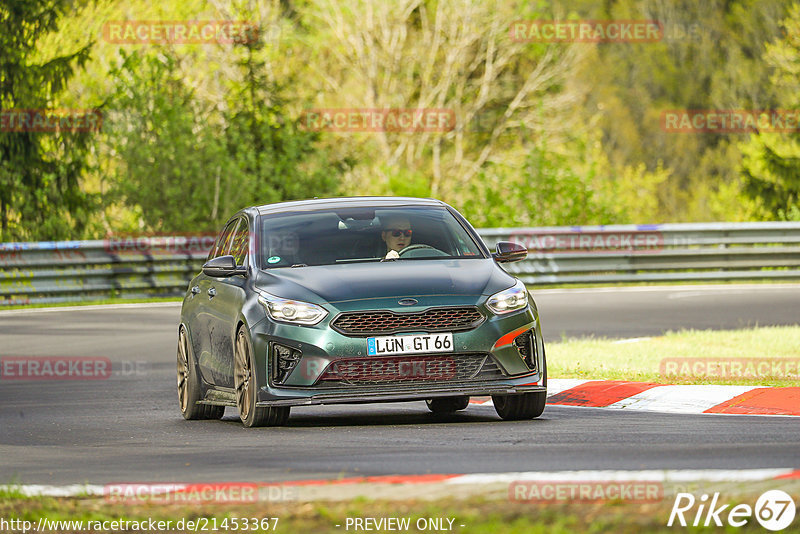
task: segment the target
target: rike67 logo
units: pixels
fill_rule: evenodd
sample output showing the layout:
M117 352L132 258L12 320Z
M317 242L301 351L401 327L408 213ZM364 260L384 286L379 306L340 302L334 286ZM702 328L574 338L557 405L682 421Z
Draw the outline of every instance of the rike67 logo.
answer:
M690 524L694 527L702 526L707 527L714 525L720 527L727 525L733 527L741 527L745 525L753 518L764 528L771 531L782 531L791 525L796 515L795 503L790 495L780 490L768 490L760 496L753 507L747 504L738 504L734 506L720 503L720 494L715 492L709 501L709 495L703 493L698 500L692 493L678 493L671 511L667 526L679 525L685 527Z

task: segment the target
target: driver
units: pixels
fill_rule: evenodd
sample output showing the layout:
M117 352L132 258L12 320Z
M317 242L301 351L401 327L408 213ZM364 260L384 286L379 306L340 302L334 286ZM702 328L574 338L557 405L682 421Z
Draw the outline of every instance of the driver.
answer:
M384 222L381 237L386 244L387 250L386 259L399 258L399 251L408 246L411 242L412 229L408 219L401 216L392 216Z

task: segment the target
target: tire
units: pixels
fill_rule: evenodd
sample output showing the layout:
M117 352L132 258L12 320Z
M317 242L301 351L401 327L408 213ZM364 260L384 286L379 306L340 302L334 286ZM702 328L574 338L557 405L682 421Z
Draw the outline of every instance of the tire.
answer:
M179 335L177 357L177 385L179 406L185 420L197 420L220 419L224 414L224 406L197 404L203 397L203 389L198 376L191 343L185 329L182 325L179 330Z
M546 391L513 395L496 395L492 396L493 404L498 415L504 420L530 420L538 417L543 413L546 403L547 394ZM546 388L547 382L547 376L546 357L543 350L542 360L543 372L543 384Z
M467 408L469 404L469 396L457 396L453 397L443 397L426 400L426 405L430 411L436 414L452 413Z
M256 407L256 400L257 387L254 373L253 352L250 340L244 328L240 327L236 337L234 364L234 379L237 403L240 418L245 427L278 426L286 424L290 411L290 407Z

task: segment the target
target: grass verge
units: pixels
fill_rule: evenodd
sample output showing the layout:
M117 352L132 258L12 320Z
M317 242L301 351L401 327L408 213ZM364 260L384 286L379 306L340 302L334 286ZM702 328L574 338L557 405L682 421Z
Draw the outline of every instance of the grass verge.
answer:
M670 332L662 336L622 340L588 338L551 343L547 345L548 375L554 378L600 379L679 384L712 384L778 386L800 386L800 326L766 327L724 331L694 330Z
M322 533L338 533L357 530L352 527L346 529L346 518L408 518L410 526L405 532L427 532L439 530L473 534L521 533L602 533L674 532L676 528L666 526L674 500L668 499L645 503L633 503L625 501L533 503L475 497L465 500L443 499L432 501L409 500L405 501L374 501L360 498L347 502L256 503L241 505L154 505L150 504L124 505L109 504L101 498L45 498L25 499L0 497L0 517L24 520L36 525L41 517L56 521L82 521L82 532L106 532L110 530L91 529L89 521L172 521L172 532L179 520L203 522L210 532L215 519L218 529L225 518L242 520L246 518L278 518L277 524L272 520L267 528L247 528L247 532ZM765 532L752 517L743 528L735 528L736 532ZM442 520L443 529L431 529L429 519ZM692 532L713 530L704 529L676 527ZM80 530L74 526L61 531L76 531ZM754 498L742 502L755 503Z

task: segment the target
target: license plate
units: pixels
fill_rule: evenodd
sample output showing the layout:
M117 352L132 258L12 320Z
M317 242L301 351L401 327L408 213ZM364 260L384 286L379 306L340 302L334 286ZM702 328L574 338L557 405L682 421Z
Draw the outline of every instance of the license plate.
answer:
M406 354L440 352L453 352L453 338L451 333L439 333L437 334L415 335L410 335L379 337L373 337L367 338L367 352L369 356L382 355Z

